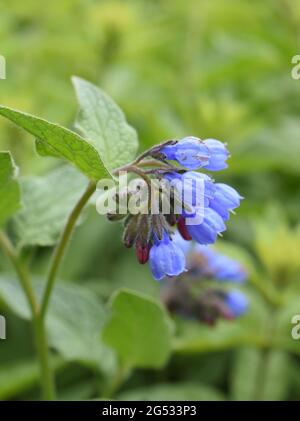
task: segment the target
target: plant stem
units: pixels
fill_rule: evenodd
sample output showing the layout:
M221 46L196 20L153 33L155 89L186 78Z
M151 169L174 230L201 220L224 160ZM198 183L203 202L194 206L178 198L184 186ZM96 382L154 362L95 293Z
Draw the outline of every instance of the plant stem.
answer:
M46 400L51 400L55 398L55 389L53 377L49 361L48 347L44 323L41 317L38 303L35 296L31 281L26 268L22 264L16 252L14 247L6 234L0 231L0 245L5 255L9 258L17 273L30 308L34 332L36 346L41 373L41 384L43 392L43 398Z
M44 320L47 310L51 294L62 259L66 248L77 221L84 207L96 189L96 185L94 182L90 182L87 188L84 193L75 206L71 213L69 217L66 225L59 242L57 246L54 251L52 262L47 280L46 287L43 297L41 307L41 316Z
M38 316L33 318L33 324L35 337L36 347L41 369L41 382L43 393L43 400L54 400L56 395L55 388L54 378L50 364L49 358L49 354L47 338L46 333L44 320L42 318L40 313Z
M38 305L27 271L23 266L18 257L13 245L5 233L0 231L0 245L4 253L9 259L12 263L17 273L30 307L32 315L38 315Z

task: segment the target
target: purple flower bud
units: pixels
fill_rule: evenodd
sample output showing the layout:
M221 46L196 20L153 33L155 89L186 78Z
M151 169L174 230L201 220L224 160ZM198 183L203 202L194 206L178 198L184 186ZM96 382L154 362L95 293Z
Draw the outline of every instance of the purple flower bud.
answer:
M224 143L214 139L207 139L203 141L203 143L207 148L209 152L209 159L208 163L204 165L204 168L208 170L215 171L226 169L228 166L226 162L229 156L229 153Z
M163 154L165 159L170 160L175 160L186 169L193 170L203 167L209 163L210 155L208 149L200 139L195 137L186 137L172 145L168 145L164 146L159 151Z
M153 276L156 280L160 280L167 276L176 276L180 274L185 271L185 257L183 252L180 247L173 242L170 238L167 232L165 231L161 240L159 240L154 234L154 243L150 251L149 260L151 269Z

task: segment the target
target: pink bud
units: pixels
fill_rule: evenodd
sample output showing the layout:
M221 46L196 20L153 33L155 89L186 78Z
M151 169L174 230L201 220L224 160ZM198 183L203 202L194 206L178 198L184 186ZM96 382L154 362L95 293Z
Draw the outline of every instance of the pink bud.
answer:
M136 255L139 262L139 263L144 264L148 262L150 249L151 248L149 244L143 245L139 243L137 243L136 246Z
M184 240L188 241L192 240L192 238L188 231L185 221L185 219L184 217L180 217L177 223L178 230L181 235L182 236Z

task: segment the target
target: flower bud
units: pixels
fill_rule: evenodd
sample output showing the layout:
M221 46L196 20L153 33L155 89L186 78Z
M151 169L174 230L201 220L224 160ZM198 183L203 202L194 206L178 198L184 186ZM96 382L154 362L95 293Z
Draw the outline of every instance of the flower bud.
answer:
M151 248L150 244L148 244L144 245L137 241L136 246L136 255L139 262L139 263L144 264L148 262L149 258L150 248Z
M125 228L123 236L123 244L128 248L132 247L135 242L138 232L138 219L139 215L130 215L126 218L125 223Z
M108 220L112 222L119 221L125 218L126 215L125 214L109 213L106 215Z
M177 227L179 232L183 238L184 240L188 241L192 240L192 238L187 229L187 227L185 222L185 218L181 217L180 217L177 223Z

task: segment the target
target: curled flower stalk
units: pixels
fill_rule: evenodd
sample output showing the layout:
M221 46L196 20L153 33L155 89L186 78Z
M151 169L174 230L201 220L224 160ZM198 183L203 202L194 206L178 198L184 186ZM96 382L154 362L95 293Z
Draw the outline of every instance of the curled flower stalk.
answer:
M117 207L113 212L108 212L107 216L110 221L117 221L124 220L124 228L123 241L126 248L135 247L138 261L143 265L149 261L153 277L157 280L178 275L186 270L186 259L173 240L174 233L178 231L185 240L193 240L202 245L212 244L216 242L218 236L226 230L226 225L231 213L239 206L242 198L234 188L222 183L215 183L212 177L197 170L202 169L213 171L218 171L227 168L227 161L229 153L225 144L215 139L202 140L195 137L186 137L180 140L170 140L155 146L146 151L130 164L116 170L114 174L118 175L123 171L127 171L144 180L144 187L126 189L115 195ZM129 209L121 215L118 211L119 203L124 197L127 205L130 201L135 200L144 206L140 206L139 211ZM141 191L147 192L146 199L141 200Z

